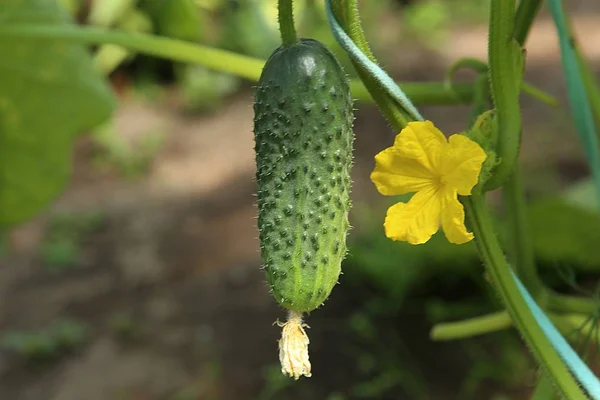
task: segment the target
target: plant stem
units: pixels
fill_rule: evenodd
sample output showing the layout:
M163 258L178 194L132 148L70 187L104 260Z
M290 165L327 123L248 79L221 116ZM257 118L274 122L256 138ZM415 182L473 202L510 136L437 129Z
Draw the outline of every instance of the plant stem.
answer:
M560 105L557 98L530 84L524 81L521 84L521 88L522 92L550 106L554 107L558 107Z
M600 126L600 88L598 80L596 79L594 71L591 67L589 62L585 58L575 34L568 14L565 12L565 18L572 46L579 66L581 78L582 78L587 94L589 104L593 115L596 122L596 126ZM600 140L600 129L596 129L596 134Z
M459 60L452 65L447 71L445 80L451 83L454 75L459 69L467 68L473 70L478 73L478 77L482 74L488 74L488 65L483 61L476 59L467 57ZM534 98L551 106L557 107L559 104L557 98L522 80L520 88L522 92Z
M405 82L397 84L402 87L402 89L411 99L415 104L442 105L448 105L469 104L473 101L474 91L474 84L470 83L456 83L449 87L443 82ZM375 103L366 87L362 84L360 80L352 79L350 83L352 93L354 97L364 102Z
M0 36L15 40L62 40L86 44L116 44L143 54L182 62L202 65L208 68L238 76L253 81L258 81L265 62L264 60L241 55L224 50L213 48L179 40L171 39L149 34L135 34L109 30L103 28L28 24L0 25ZM416 104L438 105L469 104L473 97L473 83L456 83L449 88L442 82L432 82L414 83L410 82L401 84L402 88ZM353 95L359 100L367 102L373 101L367 90L360 81L353 79L351 85Z
M546 294L546 289L538 275L532 241L532 234L529 224L526 203L518 161L516 161L512 171L504 183L502 191L506 217L510 228L509 245L511 250L509 254L517 274L522 280L534 298L543 301L542 295ZM522 0L515 14L514 31L514 37L519 45L523 45L529 33L532 24L541 5L541 0Z
M493 284L500 296L516 327L542 367L552 378L564 396L569 399L580 399L582 395L577 383L573 378L563 362L537 322L522 296L505 259L499 243L495 235L491 221L491 216L487 210L483 197L475 194L463 199L465 210L475 237L476 245Z
M498 135L498 140L496 152L501 160L500 164L496 167L492 176L486 185L487 190L496 189L508 178L517 162L519 151L521 131L521 116L519 102L519 89L522 78L522 56L519 47L513 37L514 32L515 0L491 0L490 17L488 60L491 92L496 112L495 122Z
M549 293L539 278L535 264L531 240L531 231L527 218L526 204L519 170L516 168L504 184L503 191L504 204L507 210L506 215L512 228L511 233L515 269L534 297L541 301L547 300L547 308L552 311L561 312L595 313L599 306L592 300L587 298ZM542 0L522 0L516 12L514 34L515 38L520 45L524 44L530 31L531 26L542 4ZM586 86L592 104L594 104L593 88L597 86L587 80ZM586 65L583 61L576 45L574 45L580 61L580 67L584 70ZM597 100L597 115L600 122L600 100ZM586 72L582 71L582 75L585 80Z
M430 334L431 339L437 341L443 341L454 340L460 338L470 337L504 329L512 326L512 321L509 314L505 311L498 312L465 320L453 322L436 324Z
M294 24L293 9L293 0L278 0L278 10L279 26L281 35L282 43L284 47L290 46L298 41L296 32Z
M155 35L123 32L111 30L103 28L30 24L16 24L12 25L0 25L0 36L9 40L60 40L88 44L116 44L143 54L188 63L199 64L211 69L224 72L255 81L259 79L264 64L263 60L236 54L232 52L200 45L185 41L167 38Z
M505 310L463 320L435 324L430 334L431 339L437 341L446 341L463 339L503 330L513 326L513 322L508 312ZM574 332L578 332L582 335L588 335L592 336L593 343L596 344L599 338L592 333L594 324L588 323L596 317L587 314L573 313L565 313L566 310L561 310L560 314L552 313L548 314L549 318L565 337L571 337Z
M590 102L590 91L586 87L586 82L580 62L581 55L577 53L573 40L572 32L562 0L549 0L548 3L558 36L564 75L567 85L567 93L573 118L583 145L588 163L595 186L598 204L600 205L600 145L593 112Z
M599 310L599 304L594 300L590 298L578 296L556 294L552 294L547 298L546 307L550 310L557 312L565 312L585 314L589 315L597 313Z
M589 101L597 126L600 126L600 88L598 80L596 78L594 71L591 67L589 62L585 58L575 38L573 41L576 55L578 59L582 78L587 91ZM597 131L600 140L600 128Z
M515 14L515 22L514 37L520 45L524 44L530 31L532 24L540 9L542 4L542 0L521 0Z
M528 218L527 209L519 167L517 165L512 173L504 183L502 190L506 218L508 223L510 235L509 242L510 250L509 254L510 264L514 266L515 271L528 289L534 298L540 299L545 292L545 287L540 279L535 262L532 240L532 234Z
M361 65L351 58L354 67L364 85L384 116L396 131L400 131L412 118L401 110L393 99L387 94L385 90ZM343 1L342 0L331 1L332 9L334 16L340 25L352 40L358 47L372 62L376 63L376 60L367 42L360 20L357 1L353 0Z

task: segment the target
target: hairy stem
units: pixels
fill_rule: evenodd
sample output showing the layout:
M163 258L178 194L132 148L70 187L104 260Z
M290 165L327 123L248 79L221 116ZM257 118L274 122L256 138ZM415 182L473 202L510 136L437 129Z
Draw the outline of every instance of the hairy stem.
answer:
M278 11L279 25L283 46L287 47L297 42L297 36L294 23L293 10L293 0L278 0Z
M496 112L495 122L498 135L497 154L501 160L500 164L495 168L492 178L486 184L488 190L495 189L504 183L516 165L519 153L521 130L521 116L519 102L519 89L522 76L522 56L519 48L513 37L514 30L515 0L491 0L488 59L491 92Z
M490 214L486 208L484 199L479 195L473 195L463 199L465 210L475 237L476 245L493 284L501 298L515 325L536 358L543 368L554 381L562 394L569 399L581 398L582 394L577 383L570 374L563 362L536 320L520 292L519 288L505 259L502 250L494 232Z
M401 110L394 100L368 71L351 56L351 60L361 80L371 96L380 109L382 113L395 130L399 131L409 122L414 119ZM331 7L334 17L344 31L362 52L371 62L376 63L376 60L368 44L360 22L357 0L351 0L344 1L338 0L327 0Z

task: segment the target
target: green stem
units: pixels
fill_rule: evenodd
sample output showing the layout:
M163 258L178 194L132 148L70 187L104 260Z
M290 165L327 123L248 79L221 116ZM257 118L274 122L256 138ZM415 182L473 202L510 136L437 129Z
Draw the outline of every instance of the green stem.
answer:
M521 0L515 14L515 22L514 37L520 45L524 44L530 31L532 24L540 9L542 4L542 0Z
M527 208L518 161L516 161L512 171L504 182L502 191L507 220L510 228L509 245L511 250L509 256L517 274L534 297L543 303L546 289L538 274L532 242L532 234L528 219ZM515 14L514 31L514 39L522 46L529 33L532 24L541 5L541 0L522 0ZM513 111L513 115L519 118L520 125L520 115Z
M470 83L458 83L454 84L450 87L442 82L407 82L405 83L399 83L399 85L415 104L432 105L450 105L469 104L473 101L474 91L474 84ZM366 102L373 103L374 101L366 87L362 84L360 80L354 79L350 83L353 96L361 101Z
M460 321L444 322L434 325L429 335L433 341L442 341L464 339L489 333L496 332L509 328L513 326L513 322L506 310L471 318ZM578 332L584 336L588 335L592 336L594 324L588 323L591 319L598 318L591 314L566 313L562 310L560 314L552 313L548 313L550 319L562 333L566 338L571 338L574 332ZM592 339L594 343L598 343L598 337L594 336Z
M400 131L412 118L404 113L400 109L396 103L376 81L359 64L352 60L353 65L364 85L384 116L396 131ZM336 18L340 25L359 48L371 61L377 62L367 42L360 20L357 1L355 0L348 0L346 1L336 0L332 2L332 8Z
M437 341L446 341L475 336L504 329L512 326L512 321L509 314L505 311L502 311L461 321L436 324L433 328L430 334L431 339Z
M541 296L545 293L545 288L539 276L535 262L532 239L532 234L528 218L527 208L519 169L517 165L512 173L504 183L502 190L505 210L505 214L509 228L510 236L508 241L510 246L509 259L517 274L519 276L534 298L541 300Z
M293 10L293 0L278 0L278 10L279 26L281 35L282 43L284 47L290 46L298 41L294 23Z
M540 279L535 265L533 247L531 242L532 234L527 218L526 202L521 181L520 171L516 168L503 185L503 196L506 209L506 215L511 226L511 235L513 263L517 272L534 297L537 297L538 301L545 302L548 310L558 312L573 312L590 314L596 312L598 305L592 300L587 298L554 294L547 290ZM515 38L520 45L524 44L530 31L531 26L541 6L542 0L521 0L516 13L514 34ZM600 119L600 99L597 111Z
M453 79L454 76L457 71L464 68L473 70L478 73L478 77L482 74L488 74L488 65L484 62L480 60L472 58L463 58L454 63L446 72L445 80L450 83ZM559 104L557 98L522 80L520 88L522 92L530 96L551 106L557 107Z
M463 320L435 324L430 333L431 339L437 341L446 341L463 339L490 333L506 329L513 326L513 322L507 311L500 311ZM593 324L588 323L593 317L588 314L570 313L563 313L564 311L559 314L549 312L548 316L558 329L569 339L575 331L579 331L581 336L592 335ZM593 337L594 344L598 342L598 337Z
M500 296L515 325L535 357L544 369L552 378L563 395L569 399L576 399L582 396L577 383L573 378L535 319L520 292L507 264L491 223L491 216L486 208L484 198L478 195L473 195L463 199L465 210L475 237L476 245L493 284Z
M586 87L589 101L594 117L598 126L600 126L600 87L593 70L588 62L583 55L576 41L574 39L574 48L579 62L582 78ZM600 128L596 131L600 139Z
M241 55L231 52L178 40L147 34L135 34L109 30L102 28L29 24L30 25L0 25L0 36L15 40L62 40L86 44L115 44L135 51L139 53L186 63L190 63L202 65L208 68L238 76L253 81L258 81L265 62L264 60ZM422 83L401 83L402 88L416 104L433 105L437 104L442 105L468 104L472 101L474 85L469 83L460 83L454 84L449 88L442 82L426 82ZM353 79L351 85L353 95L359 100L367 102L373 101L367 90L360 81Z
M495 121L498 134L497 153L501 161L494 171L493 175L486 185L487 191L498 187L508 178L517 162L519 153L521 130L521 118L519 102L519 89L522 78L522 56L519 47L513 37L514 30L515 0L492 0L490 11L489 46L488 50L490 85L496 113Z
M263 60L239 55L235 53L196 44L189 42L147 34L128 33L101 28L31 24L16 24L12 25L0 25L0 37L15 40L61 40L86 44L116 44L143 54L181 62L199 64L215 70L231 74L254 81L259 79L264 64Z
M558 107L559 103L557 98L530 84L524 81L521 84L521 88L522 92L550 106L554 107Z
M589 61L584 56L574 31L570 20L568 19L569 15L565 13L567 20L570 38L571 38L572 44L579 66L580 73L585 87L590 107L597 125L597 127L600 127L600 87L595 75L594 71L591 67ZM600 129L596 129L596 134L600 137Z
M588 315L597 313L600 308L598 302L590 298L577 296L553 294L548 297L545 307L552 311L558 312L586 314Z

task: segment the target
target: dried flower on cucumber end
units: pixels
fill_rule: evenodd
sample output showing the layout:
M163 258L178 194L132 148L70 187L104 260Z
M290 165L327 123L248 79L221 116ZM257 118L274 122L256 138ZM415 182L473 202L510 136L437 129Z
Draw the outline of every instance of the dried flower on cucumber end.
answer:
M288 315L288 320L284 323L277 321L277 325L282 327L282 335L279 341L279 356L283 374L297 380L302 376L311 377L311 366L308 351L309 339L304 328L309 326L302 322L302 314L291 310Z

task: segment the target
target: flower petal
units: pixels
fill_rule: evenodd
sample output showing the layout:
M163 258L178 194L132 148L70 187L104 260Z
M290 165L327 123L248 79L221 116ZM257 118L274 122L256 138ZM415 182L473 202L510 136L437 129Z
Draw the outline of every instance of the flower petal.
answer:
M463 135L459 134L455 134L449 137L449 145L442 161L441 171L443 171L442 182L448 187L456 190L461 195L470 195L473 187L477 184L482 165L487 156L482 148L475 142Z
M422 165L428 170L435 174L439 169L442 156L448 144L447 140L441 131L435 127L433 123L429 121L420 121L418 122L410 122L396 137L394 147L397 148L400 154L407 158L413 159Z
M462 244L468 242L474 238L473 234L467 231L465 224L465 214L463 205L458 200L456 190L445 190L443 194L441 215L442 225L445 235L449 242L456 244Z
M431 185L434 178L431 172L416 160L404 157L395 147L391 147L382 151L375 156L376 166L370 177L380 193L384 195L400 195L412 192L416 192Z
M391 239L399 241L406 241L412 244L421 244L427 242L431 237L435 233L439 230L440 223L441 203L437 188L433 187L419 191L410 199L408 203L398 203L388 209L384 225L386 236Z

